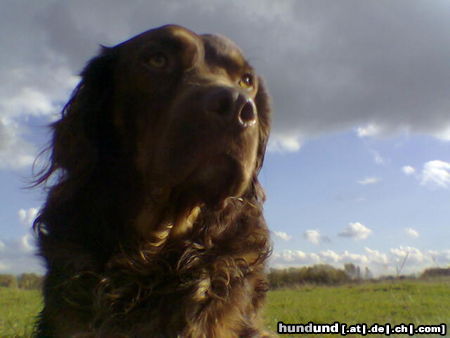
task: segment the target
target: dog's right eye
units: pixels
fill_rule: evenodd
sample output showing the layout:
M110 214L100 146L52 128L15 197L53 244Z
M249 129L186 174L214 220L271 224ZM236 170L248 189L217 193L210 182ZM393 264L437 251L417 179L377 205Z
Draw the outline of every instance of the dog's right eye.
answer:
M168 63L168 59L166 55L162 53L154 53L156 54L152 54L147 60L147 64L152 67L160 69L166 67Z
M254 78L252 74L251 73L247 73L243 75L239 82L239 85L243 88L249 90L253 89L254 85Z

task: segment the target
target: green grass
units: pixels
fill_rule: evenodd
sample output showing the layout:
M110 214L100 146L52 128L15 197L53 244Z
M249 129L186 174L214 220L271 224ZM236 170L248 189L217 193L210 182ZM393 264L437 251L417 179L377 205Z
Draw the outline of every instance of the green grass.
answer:
M267 327L274 331L276 330L277 322L289 323L306 324L310 321L316 323L333 323L337 321L341 323L351 324L365 323L370 325L375 323L382 324L389 323L393 325L404 323L412 323L416 325L421 325L425 324L434 325L443 323L450 324L450 279L437 281L401 281L377 283L368 283L356 285L347 285L339 287L322 287L312 286L293 289L271 291L268 296L268 305L265 312L265 320Z
M268 328L275 331L278 320L287 323L307 323L311 321L317 323L333 323L337 321L348 324L366 323L370 325L374 323L382 324L389 323L394 325L402 323L425 324L436 324L445 323L450 324L450 279L436 281L401 281L377 283L367 283L356 285L346 285L338 287L308 286L296 289L276 290L269 292L265 315L265 321ZM41 299L39 292L4 288L0 288L0 337L30 337L34 317L39 311L41 304Z
M30 337L33 326L34 318L40 310L41 306L41 297L39 292L34 290L24 290L9 288L4 288L0 287L0 338L25 337Z

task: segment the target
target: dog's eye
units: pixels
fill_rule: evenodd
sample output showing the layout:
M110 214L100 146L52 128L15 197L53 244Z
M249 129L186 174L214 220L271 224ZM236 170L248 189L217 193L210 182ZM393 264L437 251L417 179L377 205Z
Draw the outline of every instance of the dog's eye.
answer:
M162 53L155 53L148 58L147 62L151 67L156 68L162 68L166 67L168 63L168 59L167 56Z
M252 74L248 73L245 73L241 78L239 82L239 84L242 88L247 89L253 89L254 85L254 78Z

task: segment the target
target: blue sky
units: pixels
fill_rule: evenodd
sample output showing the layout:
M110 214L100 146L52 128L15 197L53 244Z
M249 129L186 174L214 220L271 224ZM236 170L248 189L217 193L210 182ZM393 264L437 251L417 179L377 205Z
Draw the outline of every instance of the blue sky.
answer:
M77 74L89 58L96 54L99 44L114 45L144 30L167 23L179 23L199 33L221 33L236 41L267 82L274 101L273 132L261 179L267 191L266 217L273 233L274 251L271 266L296 266L325 263L340 267L348 261L368 268L376 274L395 274L405 260L401 273L412 273L431 266L448 266L450 262L450 37L450 2L442 0L361 1L357 0L279 1L213 1L199 0L177 1L73 1L61 2L50 0L35 2L4 0L2 4L0 47L0 191L0 272L42 271L37 259L33 257L33 239L28 227L46 195L41 191L22 189L30 175L32 160L48 141L50 136L45 126L57 117L61 107L78 81Z

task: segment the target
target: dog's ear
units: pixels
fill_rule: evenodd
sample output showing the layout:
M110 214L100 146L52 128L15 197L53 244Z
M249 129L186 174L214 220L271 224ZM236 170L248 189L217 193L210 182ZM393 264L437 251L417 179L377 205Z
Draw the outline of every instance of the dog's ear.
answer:
M103 135L106 129L105 124L111 123L109 116L113 86L114 66L116 57L113 49L102 47L101 53L90 61L81 73L81 81L73 92L70 99L62 110L62 117L52 125L54 132L52 143L51 165L53 170L62 169L68 177L88 175L95 167L101 155L102 143L107 135Z
M250 188L247 192L247 197L255 203L262 203L265 199L264 191L258 179L258 175L263 163L270 131L271 119L271 100L267 90L263 79L259 77L258 80L259 84L257 93L255 97L255 103L257 110L259 122L259 140L256 163L251 185Z
M258 90L255 99L255 104L257 108L259 123L259 141L257 163L256 168L257 174L262 166L263 162L270 131L271 119L271 100L267 90L263 79L260 76L258 79Z

